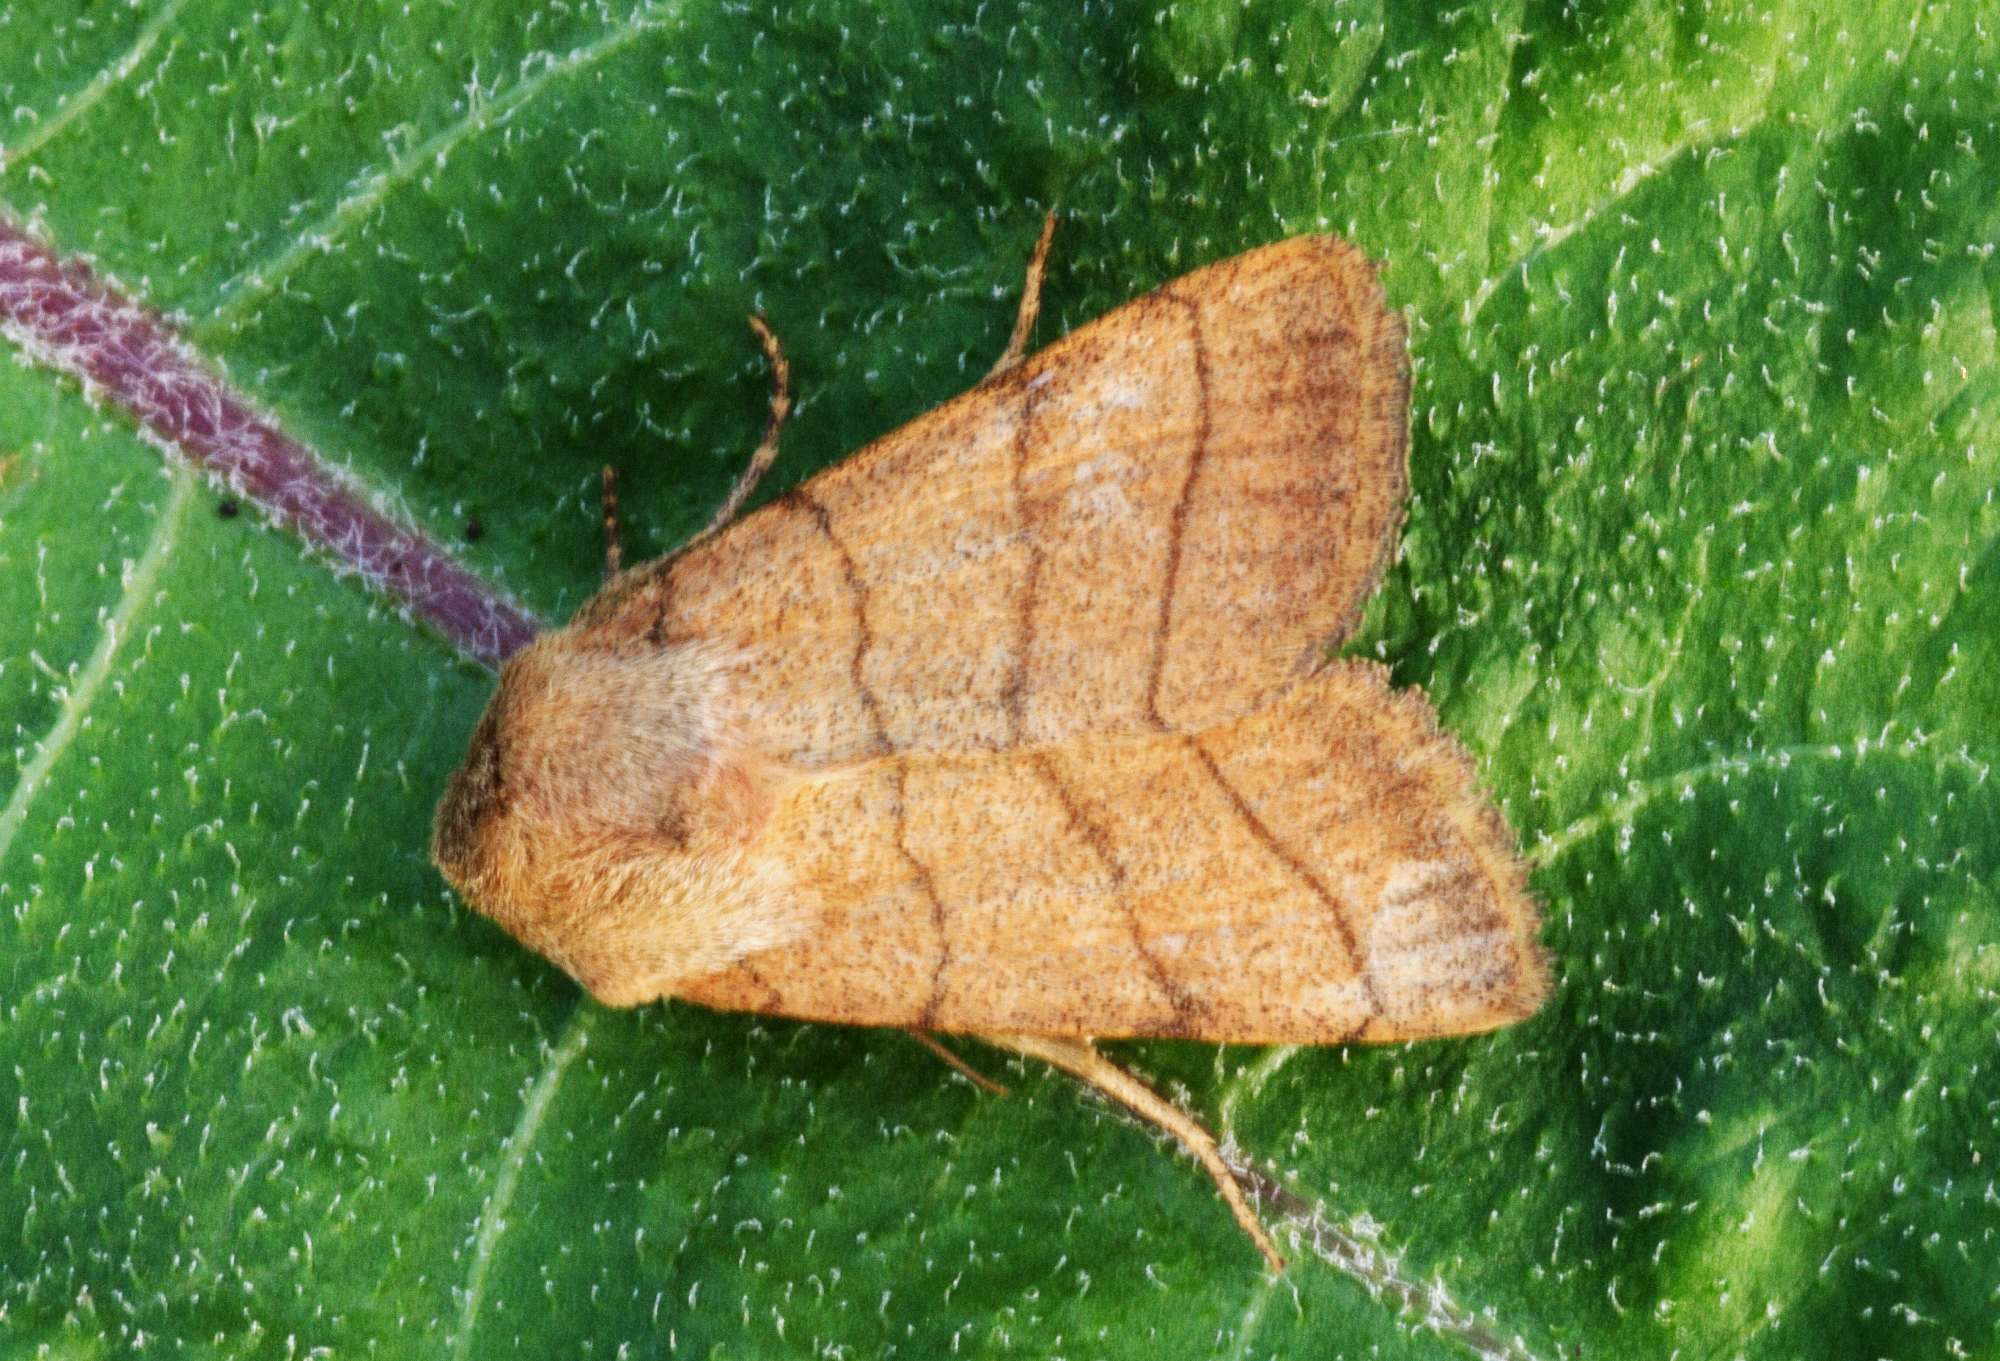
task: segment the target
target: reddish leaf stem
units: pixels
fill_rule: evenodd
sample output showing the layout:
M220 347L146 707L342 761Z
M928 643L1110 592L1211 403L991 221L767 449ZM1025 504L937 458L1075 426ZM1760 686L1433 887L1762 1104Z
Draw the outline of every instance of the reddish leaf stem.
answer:
M465 654L492 667L530 640L540 627L535 619L467 570L428 537L386 514L326 461L257 411L250 400L209 369L158 315L101 282L81 260L59 258L12 223L0 218L0 329L35 361L79 378L87 392L129 412L149 440L225 482L233 493L255 504L429 624Z

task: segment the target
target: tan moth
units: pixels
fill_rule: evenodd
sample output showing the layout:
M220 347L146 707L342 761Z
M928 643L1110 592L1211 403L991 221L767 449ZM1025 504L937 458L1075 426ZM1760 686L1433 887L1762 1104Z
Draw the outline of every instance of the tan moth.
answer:
M1092 1038L1153 1036L1236 1043L1384 1042L1491 1030L1533 1013L1548 986L1537 915L1510 832L1420 690L1390 691L1381 666L1327 656L1352 630L1394 550L1408 484L1405 333L1366 257L1335 237L1299 236L1193 272L1026 356L1053 219L1038 244L1009 351L984 382L741 519L733 516L774 453L789 397L782 355L758 322L778 383L766 439L709 530L672 556L616 573L570 622L511 657L437 814L434 856L465 899L613 1006L677 997L709 1006L820 1021L975 1035L1072 1072L1176 1135L1205 1166L1268 1262L1283 1263L1203 1126L1094 1050Z

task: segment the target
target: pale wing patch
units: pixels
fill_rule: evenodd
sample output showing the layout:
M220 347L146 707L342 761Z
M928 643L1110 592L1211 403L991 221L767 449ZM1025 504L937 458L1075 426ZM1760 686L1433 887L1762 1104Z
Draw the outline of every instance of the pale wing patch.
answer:
M1139 507L1131 492L1142 472L1131 458L1118 451L1111 451L1080 462L1074 470L1071 487L1064 500L1065 517L1072 522L1116 521L1144 523ZM1158 542L1163 538L1163 530L1144 535L1145 541Z
M1480 1014L1491 1009L1510 983L1515 967L1514 941L1506 923L1496 916L1482 921L1467 920L1464 903L1464 867L1441 861L1407 861L1394 864L1385 876L1365 936L1366 953L1388 1022L1422 1032L1449 1028L1455 1016Z
M1106 378L1096 394L1095 404L1100 412L1105 414L1125 410L1143 410L1151 400L1156 383L1147 374L1127 372Z

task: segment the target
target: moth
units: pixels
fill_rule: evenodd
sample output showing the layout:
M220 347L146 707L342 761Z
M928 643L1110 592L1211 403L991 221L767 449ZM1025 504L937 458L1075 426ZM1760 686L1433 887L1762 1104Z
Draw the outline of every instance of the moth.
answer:
M1300 236L1194 271L1028 355L1054 217L1036 246L1009 349L984 382L749 514L735 515L774 453L790 400L783 353L755 320L777 380L765 439L709 528L677 553L615 574L572 620L509 658L435 819L434 859L462 897L613 1007L669 998L775 1016L978 1037L1069 1071L1175 1135L1206 1169L1273 1269L1283 1261L1206 1128L1093 1047L1093 1038L1153 1036L1238 1044L1385 1042L1486 1031L1532 1014L1549 986L1536 908L1510 831L1420 690L1392 690L1380 665L1334 658L1393 556L1407 491L1408 386L1404 329L1366 256L1333 236Z

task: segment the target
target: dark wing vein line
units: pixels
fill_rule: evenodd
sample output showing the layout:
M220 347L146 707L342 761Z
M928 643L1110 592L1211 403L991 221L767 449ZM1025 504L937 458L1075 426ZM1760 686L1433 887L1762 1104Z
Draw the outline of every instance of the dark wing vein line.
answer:
M866 679L865 660L874 638L866 615L866 589L851 554L833 530L827 510L801 487L790 493L806 511L840 560L852 604L857 641L850 662L850 674L869 714L878 750L892 757L894 764L893 840L929 905L932 923L937 936L937 954L929 991L914 1023L918 1029L930 1028L943 1001L945 976L951 961L946 907L937 892L930 869L910 849L907 840L907 764L896 754L888 736L880 702Z

